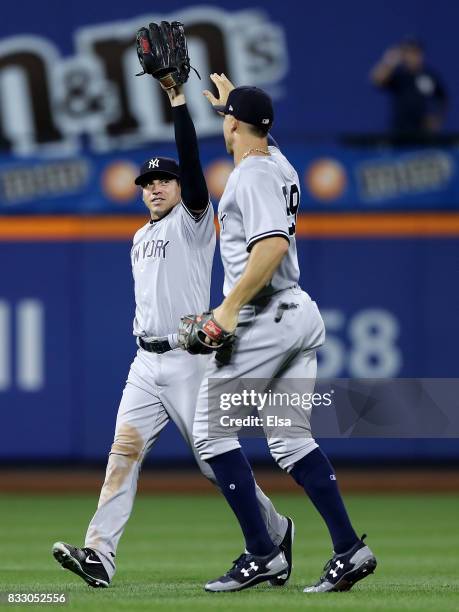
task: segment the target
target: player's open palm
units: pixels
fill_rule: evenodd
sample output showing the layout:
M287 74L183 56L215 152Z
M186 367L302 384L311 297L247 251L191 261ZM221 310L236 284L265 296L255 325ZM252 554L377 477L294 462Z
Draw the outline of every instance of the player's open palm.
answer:
M211 80L217 88L218 94L218 98L214 96L214 94L208 90L204 90L203 94L212 105L212 106L225 105L229 94L235 87L229 79L222 72L219 76L216 72L210 75Z

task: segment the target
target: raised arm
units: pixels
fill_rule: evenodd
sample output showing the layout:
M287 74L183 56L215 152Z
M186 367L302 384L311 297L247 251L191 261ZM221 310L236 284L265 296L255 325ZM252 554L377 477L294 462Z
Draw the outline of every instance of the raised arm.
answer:
M176 143L179 161L182 199L187 209L198 215L207 207L209 200L209 195L200 160L196 131L187 106L182 86L167 90L167 92L172 108Z
M375 64L370 73L370 79L374 85L381 87L385 87L389 82L394 72L401 60L400 50L396 47L392 47L387 50L379 61Z

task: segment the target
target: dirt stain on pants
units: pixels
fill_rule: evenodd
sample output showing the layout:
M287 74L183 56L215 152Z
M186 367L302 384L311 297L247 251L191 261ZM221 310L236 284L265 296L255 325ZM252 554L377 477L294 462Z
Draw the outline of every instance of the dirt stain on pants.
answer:
M138 430L134 427L128 424L122 424L116 434L111 449L104 482L99 500L98 507L99 507L119 492L136 462L140 461L145 444Z

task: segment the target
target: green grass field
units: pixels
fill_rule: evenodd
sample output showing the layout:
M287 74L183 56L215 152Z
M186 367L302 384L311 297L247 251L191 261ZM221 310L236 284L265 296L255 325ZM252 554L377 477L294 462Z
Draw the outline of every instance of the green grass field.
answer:
M327 610L344 611L391 610L436 611L459 610L459 532L458 528L459 496L436 495L389 496L347 495L346 500L356 528L369 534L368 542L376 554L379 564L375 574L356 585L351 592L316 595L302 594L302 586L316 580L330 555L330 545L327 533L309 502L302 495L272 497L279 510L292 516L296 521L295 566L290 585L279 590L262 585L244 592L231 594L207 594L202 587L206 580L226 571L242 550L242 542L235 520L222 499L217 496L139 496L132 516L118 550L118 571L110 589L92 589L70 572L61 570L51 555L51 544L59 539L80 545L96 502L96 496L50 496L4 495L0 498L0 592L68 593L70 604L63 609L80 610L187 610ZM54 609L56 605L7 605L4 609Z

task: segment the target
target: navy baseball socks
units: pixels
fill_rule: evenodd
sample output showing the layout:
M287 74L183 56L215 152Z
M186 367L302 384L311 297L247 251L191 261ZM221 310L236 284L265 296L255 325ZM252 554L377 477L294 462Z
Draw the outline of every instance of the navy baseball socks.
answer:
M250 465L241 449L233 450L209 459L208 462L212 469L222 492L237 518L244 534L247 550L253 555L264 556L270 554L275 547L269 535L258 505L256 496L255 483Z
M247 550L254 555L266 555L272 552L274 545L270 538L259 509L255 491L255 484L250 466L241 448L214 457L208 461L214 472L223 494L227 500L238 520L245 537ZM297 483L302 486L326 523L330 533L335 553L341 554L353 547L359 539L351 524L337 485L333 467L320 448L316 448L296 463L290 473Z
M280 568L288 568L289 564L283 551L274 545L269 536L256 499L255 483L250 466L241 449L236 449L208 460L222 492L237 518L245 537L247 551L236 560L233 566L226 574L206 584L206 590L215 592L241 590L280 575ZM334 553L318 583L306 588L304 592L320 592L348 590L358 581L372 573L376 566L376 560L372 552L356 534L351 524L338 488L334 471L329 461L319 447L294 464L290 473L297 483L303 487L328 527L333 543Z
M329 530L333 543L334 550L332 558L328 561L320 578L316 583L306 587L303 592L310 593L322 593L336 591L349 591L355 583L372 574L377 566L376 558L370 548L364 544L365 535L359 540L352 526L339 491L334 470L328 459L319 447L295 463L290 473L297 483L302 486L323 518Z
M352 526L339 491L333 467L326 456L320 448L316 448L297 462L291 470L290 474L298 484L302 486L314 505L321 515L327 526L332 540L335 553L340 554L349 550L360 540Z
M238 591L248 588L265 581L272 581L276 584L285 584L290 574L291 564L286 557L285 549L274 545L269 535L261 514L256 496L255 483L250 465L241 449L236 449L208 460L223 494L231 507L239 522L245 538L247 550L237 559L233 562L233 566L223 575L205 584L205 590L211 592L227 592ZM278 583L278 578L285 576L282 583Z

